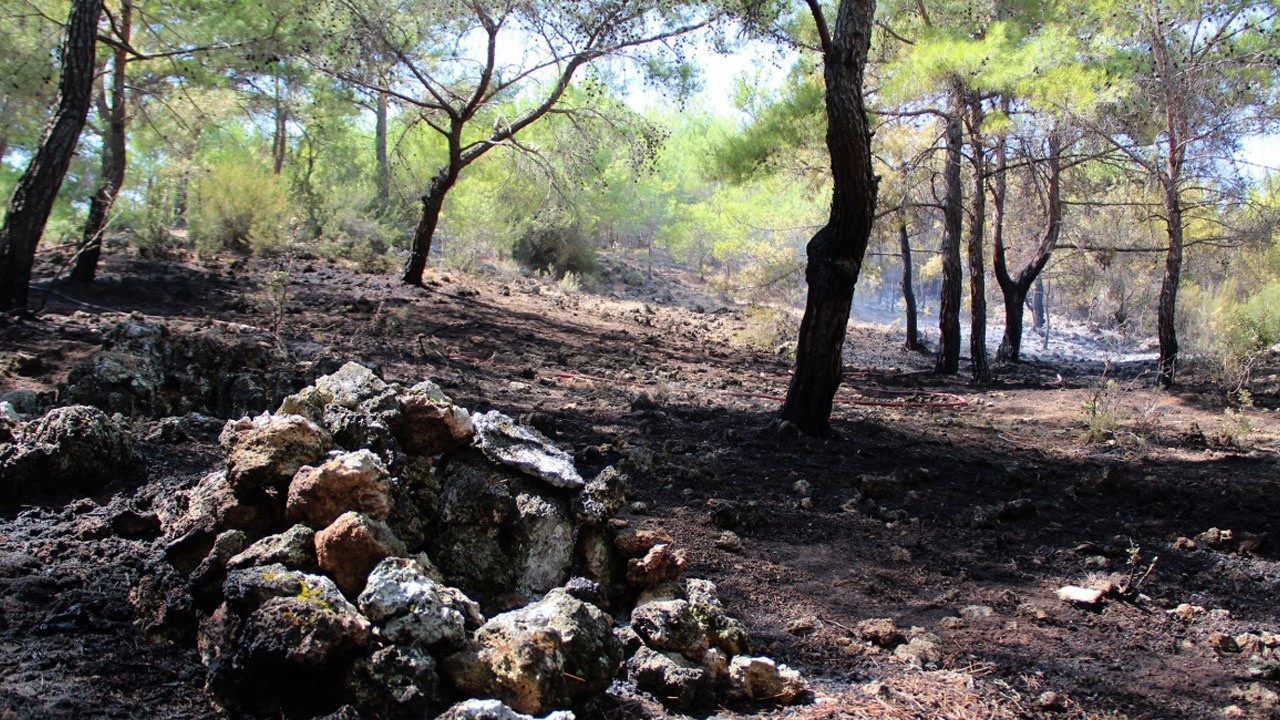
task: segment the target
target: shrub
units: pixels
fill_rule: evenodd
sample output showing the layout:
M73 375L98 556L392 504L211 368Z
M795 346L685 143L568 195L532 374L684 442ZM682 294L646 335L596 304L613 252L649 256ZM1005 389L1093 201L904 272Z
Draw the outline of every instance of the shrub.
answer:
M580 277L594 274L597 269L596 248L578 224L543 227L528 230L515 242L512 252L513 258L524 267L534 271L552 274L558 281L570 272Z
M190 230L198 251L207 253L228 251L244 254L271 254L284 250L289 243L292 208L290 199L279 178L258 163L236 161L217 164L200 177L193 190L193 200L190 216Z

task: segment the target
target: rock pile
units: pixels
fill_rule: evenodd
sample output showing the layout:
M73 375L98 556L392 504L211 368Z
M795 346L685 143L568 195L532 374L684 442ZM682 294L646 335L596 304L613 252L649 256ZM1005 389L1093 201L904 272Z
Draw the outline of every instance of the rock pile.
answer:
M589 481L580 477L570 457L540 434L495 411L472 416L429 382L408 388L385 382L364 367L351 363L284 400L279 412L229 422L221 435L226 467L208 475L164 514L171 581L148 580L134 594L135 605L157 633L170 635L184 617L193 623L211 691L232 712L379 718L414 717L441 712L456 718L553 716L565 718L600 701L614 680L627 680L678 711L701 712L732 701L795 702L808 694L800 675L766 658L751 657L746 628L726 614L710 581L680 578L686 557L663 532L638 529L616 515L625 503L626 479L610 468Z

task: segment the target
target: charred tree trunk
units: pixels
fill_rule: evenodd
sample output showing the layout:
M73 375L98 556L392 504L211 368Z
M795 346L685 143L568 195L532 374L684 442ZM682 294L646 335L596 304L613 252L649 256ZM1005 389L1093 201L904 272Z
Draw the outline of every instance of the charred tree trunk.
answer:
M1061 145L1058 134L1051 133L1049 140L1049 174L1046 203L1047 211L1046 229L1037 250L1016 277L1010 273L1007 262L1007 254L1002 231L998 231L993 242L993 269L1002 292L1006 319L1005 330L997 355L997 361L1015 363L1020 361L1024 311L1028 294L1034 284L1036 293L1033 304L1034 326L1047 334L1045 323L1044 290L1040 276L1050 257L1059 237L1062 223L1061 179ZM999 212L1003 213L1003 178L1004 170L1000 170L996 185L1000 190ZM998 166L1005 166L1002 146Z
M958 374L961 341L960 332L960 317L962 273L960 251L963 214L962 206L961 165L963 136L961 127L963 108L961 91L958 86L951 89L951 106L946 119L944 173L946 196L944 200L944 234L941 246L942 268L942 282L939 313L940 345L935 371L940 374Z
M446 195L456 183L460 169L451 166L441 171L430 181L427 192L421 198L422 212L413 237L410 255L402 276L402 281L406 284L421 286L434 235L437 228Z
M984 142L981 132L983 113L980 99L976 93L970 96L970 141L974 171L974 184L972 213L968 239L968 259L970 283L971 319L970 346L972 378L979 383L989 383L992 377L986 348L986 306L984 237L986 221L986 196L985 187L987 176Z
M112 71L105 109L105 126L102 151L101 182L91 201L76 262L68 278L72 283L88 283L94 281L101 255L103 235L106 229L110 211L125 179L127 164L127 108L126 69L128 61L127 48L131 42L132 0L122 0L118 22L119 44L115 46L112 55Z
M375 212L380 215L387 213L390 207L390 171L388 155L388 124L389 100L387 92L378 92L376 102L375 143L375 158L376 162L375 175Z
M832 205L828 223L814 235L808 246L807 282L808 294L797 347L796 366L780 416L811 436L830 436L830 414L835 394L842 379L842 354L851 302L869 239L876 201L877 181L873 171L869 126L863 102L863 73L866 63L875 4L873 0L840 0L833 32L829 32L818 0L808 0L822 40L828 126L826 140L830 154L833 183Z
M45 130L39 148L14 189L0 234L0 309L26 311L31 274L37 246L71 160L87 117L93 93L97 28L103 0L73 0L61 52L62 62L58 104L55 114Z
M1176 302L1179 286L1184 247L1184 239L1181 202L1177 187L1173 182L1167 182L1164 191L1164 201L1166 216L1166 228L1169 246L1166 258L1165 270L1158 302L1157 315L1159 350L1158 381L1161 387L1168 388L1172 386L1175 379L1177 357L1179 349L1175 323L1176 315Z
M906 319L906 348L911 351L918 352L927 352L927 348L920 339L918 328L918 315L917 304L913 286L913 264L910 241L905 213L900 219L898 230L900 252L902 259L902 291L904 300Z

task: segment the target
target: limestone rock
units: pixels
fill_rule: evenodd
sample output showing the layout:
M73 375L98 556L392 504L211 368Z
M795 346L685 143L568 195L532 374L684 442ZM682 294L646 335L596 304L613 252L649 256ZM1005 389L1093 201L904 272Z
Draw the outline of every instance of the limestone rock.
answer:
M576 701L598 695L608 687L621 662L621 649L612 631L612 619L596 606L577 600L561 589L554 589L537 603L494 617L480 629L466 649L446 659L444 668L461 692L474 696L498 698L520 712L535 714L572 706Z
M379 626L380 635L395 643L425 648L457 649L465 643L468 617L483 620L476 605L455 589L444 587L427 576L415 561L403 558L386 558L374 569L358 599L358 605L362 613Z
M400 415L393 431L402 448L411 455L432 456L462 447L470 443L474 435L471 417L467 411L446 401L442 402L427 392L413 392L400 396Z
M587 483L577 497L574 507L575 519L584 524L592 526L601 526L616 515L626 505L626 496L629 491L629 479L612 466L607 466L598 475Z
M556 487L574 489L581 489L586 484L575 468L572 457L537 431L519 424L511 418L497 411L490 411L474 416L472 420L475 432L475 443L488 458L495 462L512 467L524 473L540 479Z
M539 720L532 716L515 711L500 701L489 699L471 699L455 705L439 716L436 720ZM557 711L549 714L541 720L574 720L575 716L572 712L564 711Z
M493 465L472 449L450 456L442 477L438 513L426 523L427 546L449 585L459 587L483 603L505 594L538 595L560 585L568 578L573 559L574 529L567 501L552 488L513 471Z
M319 566L333 578L339 588L349 596L354 597L364 588L368 575L381 560L388 557L407 555L407 549L385 523L356 512L347 512L337 518L333 524L315 534L315 546Z
M855 628L855 632L863 639L883 648L889 649L903 643L906 639L893 620L889 618L874 618L859 622Z
M900 660L919 667L926 668L938 664L942 659L942 649L941 640L935 635L914 627L906 644L898 645L894 650L894 656Z
M313 571L318 569L314 541L315 531L303 525L295 525L284 533L268 536L257 541L230 559L227 564L228 568L233 569L276 564L281 564L291 569L305 571Z
M286 507L286 516L290 521L301 522L315 529L327 528L341 513L355 511L379 520L386 520L391 510L390 477L384 464L369 450L363 449L342 455L317 466L303 466L294 476L289 486Z
M220 442L227 456L227 480L238 497L249 497L262 489L283 493L294 475L304 465L315 465L324 458L332 443L329 433L305 418L297 415L273 415L266 414L253 418L244 418L227 424L220 436Z
M729 616L725 611L718 597L718 590L713 582L702 579L691 578L684 581L682 590L693 615L705 630L712 647L717 648L731 657L751 652L750 636L745 626L738 620Z
M379 649L355 662L344 679L344 685L355 706L367 717L383 719L392 718L422 718L431 716L430 709L439 703L439 680L436 670L436 662L432 655L418 648L392 645Z
M254 713L271 711L283 704L312 704L329 697L336 701L342 674L372 641L372 625L343 597L330 578L291 571L280 565L231 570L223 589L227 600L201 628L202 655L210 671L209 687L225 706Z
M621 556L628 559L642 558L657 545L662 544L670 545L674 544L674 540L666 530L657 529L625 528L617 533L615 540L615 544Z
M197 605L207 610L217 606L222 601L222 586L227 577L228 564L231 558L242 551L248 544L248 538L244 532L236 530L229 530L218 535L208 553L194 570L190 573L188 584L192 597Z
M678 652L692 660L699 661L710 647L706 630L699 622L690 603L684 600L669 600L653 602L636 607L631 614L631 626L648 646L654 649Z
M689 661L678 655L662 653L647 647L641 647L627 663L628 673L639 689L651 693L667 705L684 712L698 712L711 708L715 702L712 672Z
M632 586L643 588L678 579L687 562L686 554L683 549L674 549L670 544L662 543L652 547L643 558L628 559L627 568L627 580Z
M730 695L738 699L757 701L768 701L783 704L790 704L800 699L808 693L808 686L799 673L784 665L779 665L769 658L759 657L738 656L733 658L729 665Z
M0 499L4 499L77 490L96 490L107 483L127 476L135 469L132 443L126 430L99 409L84 404L53 409L15 433L15 442L0 448Z
M205 476L180 498L186 510L180 513L161 517L163 528L167 537L173 538L166 550L167 557L177 568L188 571L199 563L217 535L226 530L241 530L253 535L260 535L276 524L280 514L279 507L264 496L248 499L237 498L223 470Z

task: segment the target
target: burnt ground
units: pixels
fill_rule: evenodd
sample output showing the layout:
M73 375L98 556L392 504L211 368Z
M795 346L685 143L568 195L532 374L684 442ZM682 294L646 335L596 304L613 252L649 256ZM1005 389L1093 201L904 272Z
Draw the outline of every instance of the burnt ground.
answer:
M791 367L776 350L759 318L671 268L638 286L624 284L625 258L613 257L595 292L577 292L538 278L431 271L423 289L316 260L269 261L113 260L92 288L55 287L37 319L0 326L0 387L53 391L73 366L99 349L103 331L133 313L168 325L174 337L213 331L259 347L284 376L308 380L350 359L377 367L389 381L433 379L465 407L520 414L573 452L585 476L616 464L633 478L633 522L665 528L690 552L690 574L715 580L729 611L747 622L758 650L802 670L816 685L815 703L791 709L760 708L763 715L805 718L1279 718L1277 671L1234 649L1231 636L1280 632L1280 454L1275 370L1261 369L1252 407L1230 416L1219 391L1190 374L1175 393L1155 391L1147 367L1040 361L1002 368L989 387L931 374L931 359L901 351L899 336L879 326L853 325L832 441L793 436L772 422ZM194 648L144 638L126 596L142 577L163 569L155 529L130 520L192 483L217 463L217 421L172 422L136 417L132 425L143 470L76 495L42 496L38 488L0 510L0 718L215 718ZM941 653L922 669L865 640L856 627L870 618L891 618L902 630L920 626L940 639ZM1114 590L1095 607L1070 606L1054 595L1062 585L1107 586ZM605 715L634 718L653 706L620 698ZM289 271L288 285L270 280L278 268ZM274 407L279 397L262 397L259 411ZM1213 528L1230 531L1230 538L1200 535Z

